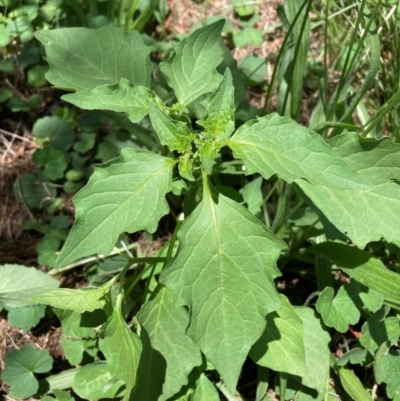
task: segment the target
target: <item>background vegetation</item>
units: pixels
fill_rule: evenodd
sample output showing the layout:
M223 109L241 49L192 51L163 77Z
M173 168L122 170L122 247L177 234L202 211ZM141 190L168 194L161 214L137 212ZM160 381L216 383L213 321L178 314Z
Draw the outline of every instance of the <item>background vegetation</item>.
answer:
M0 0L0 217L0 305L1 311L0 334L1 392L6 397L51 400L119 398L124 388L100 362L105 359L98 347L98 325L103 316L90 316L92 323L83 328L77 316L45 305L21 306L22 302L42 289L61 287L75 289L102 285L122 271L128 257L137 261L127 273L126 287L134 289L125 302L125 319L136 326L136 312L153 290L165 260L174 256L177 248L176 235L185 187L183 181L174 183L173 196L167 197L172 213L162 219L156 232L122 235L110 257L88 257L58 269L53 268L74 220L72 197L87 183L95 165L116 158L124 148L145 149L167 156L169 151L160 144L149 119L134 123L124 114L111 111L82 110L59 98L67 92L51 88L46 79L48 69L44 46L33 36L36 31L67 27L101 28L109 24L140 32L151 53L153 68L153 91L168 105L174 96L158 66L172 54L173 46L196 29L226 18L222 33L227 49L221 73L229 65L235 82L236 127L254 118L276 112L310 128L326 140L351 131L372 140L390 138L395 145L400 141L400 87L399 2L395 0L365 1L330 0L312 1L266 1L124 0L118 1ZM245 362L235 395L230 393L215 370L209 367L206 379L219 391L198 399L278 400L337 400L399 399L400 358L397 347L400 334L398 296L389 297L385 291L368 290L363 285L364 275L350 278L345 251L339 247L335 255L322 247L310 252L310 246L325 243L332 233L289 185L274 175L269 179L230 174L214 177L219 188L227 188L227 195L245 206L273 232L288 243L288 251L277 260L282 276L275 279L278 290L294 305L310 305L322 316L330 336L316 338L316 344L329 342L331 353L331 377L323 394L297 389L294 378L248 358ZM363 250L393 273L400 273L400 242L382 240L367 243ZM400 155L394 153L391 165L398 169ZM323 311L326 304L334 304L334 312ZM198 111L194 106L188 113L192 120ZM384 209L380 211L387 216L398 211ZM146 257L154 262L149 271ZM388 281L398 284L398 275Z

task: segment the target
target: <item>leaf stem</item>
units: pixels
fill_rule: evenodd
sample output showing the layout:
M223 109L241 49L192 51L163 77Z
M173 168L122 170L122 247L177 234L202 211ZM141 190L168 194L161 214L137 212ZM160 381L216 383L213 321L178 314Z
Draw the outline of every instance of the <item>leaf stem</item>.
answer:
M231 395L229 391L223 382L222 381L214 385L218 388L217 389L221 391L221 392L225 397L228 401L243 401L243 398L238 395L239 394Z
M48 272L49 275L54 276L64 273L77 267L88 263L103 260L108 258L122 253L126 251L126 249L131 250L129 249L133 249L138 245L135 243L129 245L124 249L117 248L108 255L107 256L101 255L97 255L89 257L84 258L58 269L54 269ZM145 257L133 258L127 257L127 258L131 264L150 263L157 263L165 261L165 257Z
M170 242L166 257L165 259L163 268L165 268L169 263L172 257L172 254L173 250L177 237L177 235L178 231L184 220L184 215L182 212L178 217L176 226L175 228L172 236Z

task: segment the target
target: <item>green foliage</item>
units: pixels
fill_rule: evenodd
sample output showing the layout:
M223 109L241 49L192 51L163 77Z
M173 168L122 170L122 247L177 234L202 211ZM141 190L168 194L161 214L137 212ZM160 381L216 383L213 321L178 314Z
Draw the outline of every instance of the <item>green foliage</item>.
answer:
M39 388L39 384L33 373L45 373L51 370L53 361L47 350L39 350L30 344L26 344L21 349L8 351L4 359L6 366L1 375L2 380L11 387L10 396L22 399L27 398L35 394Z
M108 368L106 363L98 362L96 363L89 363L82 367L76 374L73 381L72 387L78 396L84 399L93 400L104 398L109 398L120 397L124 394L123 387L123 383L121 380L113 382L111 386L107 386L113 378Z
M116 19L103 2L90 2L90 12L76 4L76 15L86 27L43 30L34 34L44 46L50 68L46 78L57 88L73 91L61 98L90 112L77 113L66 107L53 109L52 115L38 120L33 129L38 148L33 155L38 173L22 176L13 189L19 201L31 212L44 214L24 225L45 235L38 247L38 263L57 268L49 273L54 275L82 266L90 285L82 289L57 288L58 282L39 270L37 279L27 273L28 284L12 275L0 287L0 299L13 326L28 330L52 307L62 327L61 343L67 360L77 368L47 378L48 392L60 400L70 401L70 394L61 392L70 388L82 399L120 398L150 401L219 399L218 388L228 400L246 387L243 366L257 364L257 390L244 390L261 401L272 386L281 399L310 400L331 399L330 370L336 375L335 388L355 400L372 399L373 381L362 382L346 365L353 364L361 371L373 367L377 383L385 383L388 398L399 398L397 343L400 337L399 302L399 145L390 138L365 137L351 116L375 78L379 45L372 14L362 0L355 28L363 34L357 49L352 42L341 61L343 72L330 100L323 72L308 88L319 88L320 97L310 124L315 130L297 124L307 63L311 25L308 17L312 2L286 2L280 10L283 29L288 31L269 84L265 85L268 61L249 56L242 60L239 70L221 39L222 30L237 45L260 42L265 33L255 29L257 5L236 1L232 4L244 29L235 33L224 20L209 21L174 45L158 43L133 29L141 30L153 11L160 21L167 10L153 1L125 1ZM33 373L46 373L25 361L32 349L7 352L3 380L11 386L11 393L31 397L39 388ZM358 94L349 79L363 63L356 62L367 35L371 40L371 68ZM60 188L75 194L76 221L67 238L69 219L61 214ZM245 84L267 91L263 111L244 103ZM21 54L21 61L31 68L31 83L35 86L45 68L34 68L36 52ZM4 91L2 97L14 111L31 107ZM22 388L11 372L18 359L21 374L27 375L29 386ZM156 254L150 246L165 230L173 234ZM315 308L307 307L315 294L303 300L296 283L311 292L319 289ZM278 82L277 113L267 113L276 78ZM328 347L342 347L348 351L337 361ZM55 11L48 3L41 18L51 18ZM346 340L362 326L358 342ZM165 47L171 53L161 61L156 59ZM131 32L107 23L113 20ZM135 244L139 231L146 231ZM102 161L92 172L92 163ZM3 267L6 279L10 266ZM334 282L333 271L342 283Z
M194 367L201 365L202 361L199 349L185 333L189 320L189 316L185 308L175 306L170 291L165 287L159 285L150 298L138 314L138 320L141 325L140 339L143 345L142 357L139 365L140 379L133 395L142 400L162 400L167 399L179 392L180 388L188 383L188 376ZM175 339L172 343L171 338Z
M330 327L334 327L338 332L345 333L348 329L349 325L357 323L360 317L360 313L354 302L347 292L344 286L341 286L337 294L334 297L334 291L332 287L328 287L323 290L319 296L316 306L317 311L321 314L326 325Z
M149 57L150 48L144 44L142 37L136 32L127 33L122 29L108 25L96 30L89 30L85 28L63 29L36 32L35 36L45 47L50 67L46 77L50 83L57 87L78 91L88 91L102 85L116 85L123 77L136 86L149 87L151 69ZM115 60L110 64L108 60ZM96 49L104 49L105 51L100 51ZM72 65L70 59L74 60Z
M126 387L124 401L129 400L131 392L135 385L137 370L142 349L142 345L137 335L130 330L123 317L121 311L121 303L122 297L120 293L118 297L117 304L112 315L103 326L100 335L99 347L106 359L108 368L112 377L122 379Z
M24 266L8 264L1 266L0 275L0 306L7 308L14 308L22 306L27 299L46 290L50 290L59 287L59 281L34 268L28 268Z
M163 62L160 66L161 71L167 76L169 86L173 89L178 101L182 106L186 106L205 93L213 91L221 81L221 76L217 73L216 68L222 61L222 50L220 34L223 26L223 21L219 21L205 28L199 29L183 40L174 48L174 53L167 61Z

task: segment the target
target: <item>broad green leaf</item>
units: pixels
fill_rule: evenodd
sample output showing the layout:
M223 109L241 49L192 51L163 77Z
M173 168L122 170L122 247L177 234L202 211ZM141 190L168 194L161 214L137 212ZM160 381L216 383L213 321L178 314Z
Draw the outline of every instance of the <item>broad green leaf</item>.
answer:
M379 140L371 138L365 138L355 133L349 133L343 135L337 136L333 138L328 142L345 161L352 168L362 177L373 185L379 185L394 179L400 179L400 144L394 143L391 138L386 138Z
M190 401L219 401L220 399L219 394L212 382L203 374L201 374L195 385L195 389L193 394Z
M46 57L51 68L46 75L47 80L56 87L78 91L86 91L104 85L116 85L123 77L136 86L150 87L151 71L150 55L151 47L146 46L140 34L135 31L127 33L123 27L118 28L112 25L107 25L98 29L76 28L65 28L35 32L35 37L44 45L46 52Z
M333 191L340 189L365 188L372 187L369 183L357 175L340 157L330 146L326 144L320 136L307 128L301 126L289 118L274 113L256 120L250 120L238 129L229 141L229 146L234 151L234 156L243 160L247 168L248 175L257 172L267 179L276 174L291 184L294 180L310 182L312 184L319 184L327 186Z
M122 315L121 309L122 295L119 294L116 307L113 313L102 328L100 334L99 347L107 361L107 366L111 374L115 378L122 379L126 386L126 391L123 401L129 400L131 392L135 385L137 370L142 349L142 345L140 340L135 333L133 333L126 323Z
M178 234L180 244L177 255L171 264L162 272L160 282L170 289L177 305L187 305L191 313L191 319L187 332L219 372L224 382L231 391L235 389L242 365L250 348L261 335L265 328L265 315L280 307L280 300L273 281L279 274L275 264L281 250L286 248L285 244L265 228L247 209L217 192L205 181L202 201L183 224Z
M256 215L261 212L261 208L263 203L263 198L262 189L263 177L257 177L248 183L239 190L243 197L243 199L248 209L252 214Z
M155 104L151 102L150 107L150 117L152 125L158 136L162 145L166 145L171 151L176 150L181 153L185 152L186 150L190 149L192 140L196 137L189 130L186 123L172 119L166 114Z
M365 322L362 327L362 334L359 341L364 347L369 349L374 352L384 343L387 342L391 345L397 344L400 334L400 320L396 317L386 317L389 308L383 308L378 311Z
M201 103L205 108L207 113L206 117L197 121L197 124L205 128L205 134L215 138L222 138L220 139L228 138L233 132L235 127L234 110L235 112L234 95L234 89L232 75L228 67L220 84L216 91L202 102Z
M37 269L14 264L7 264L0 267L0 306L11 308L22 306L27 299L46 290L57 288L59 285L59 281Z
M108 255L112 250L120 234L126 231L130 233L142 230L152 232L156 230L159 219L168 212L168 206L165 199L165 194L171 190L172 182L171 178L174 161L148 151L127 148L122 151L121 156L95 168L94 172L90 178L88 183L74 198L76 209L76 221L56 263L56 267L60 267L80 258L98 253Z
M263 334L251 349L249 355L258 365L272 369L276 371L288 373L302 377L305 373L305 353L303 339L303 324L293 307L285 296L281 295L282 307L276 311L269 313L266 317L267 325Z
M360 312L352 299L347 292L344 286L341 286L335 297L333 287L326 287L319 295L316 305L316 309L321 315L326 325L330 327L334 327L338 332L345 333L348 329L349 325L356 324L360 318Z
M68 164L67 159L67 155L64 151L50 147L46 147L42 149L37 149L34 153L32 157L33 161L40 166L43 166L43 173L46 178L52 181L62 178L64 176L64 172Z
M362 250L339 243L327 242L312 246L311 250L317 254L322 256L330 260L344 271L348 275L371 289L382 294L386 302L395 306L400 307L399 295L400 293L400 275L387 269L379 259L375 258L370 254Z
M30 305L16 308L9 309L7 317L9 322L10 327L15 328L19 328L26 332L37 325L41 319L45 316L46 305Z
M375 355L375 365L374 370L377 383L380 384L383 382L387 383L386 390L388 397L392 398L400 394L400 351L397 349L392 349L391 351L389 344L383 343Z
M117 112L124 112L133 123L138 122L144 118L149 112L149 103L155 98L155 94L144 86L136 86L128 81L125 77L120 79L119 83L112 85L104 85L85 91L81 91L71 94L63 95L62 99L83 109L90 110L109 110Z
M212 173L216 158L219 156L219 148L220 148L214 141L208 140L203 143L203 144L199 150L200 159L203 167L207 174L211 175Z
M81 290L65 289L48 290L30 298L26 303L39 303L56 307L61 309L65 309L80 313L103 308L106 303L106 298L111 287L117 276L114 277L114 278L98 288L85 288Z
M45 373L51 370L53 361L48 351L46 350L39 350L30 344L26 344L18 350L12 350L7 352L4 358L4 361L6 366L1 375L1 379L12 388L9 394L10 397L22 399L27 398L35 394L39 388L39 384L33 373Z
M148 302L143 307L137 317L141 327L140 337L143 344L143 350L139 365L140 378L133 397L145 401L161 401L166 400L178 393L181 387L188 384L188 377L193 368L201 365L202 361L200 350L185 333L187 327L189 323L189 315L183 306L175 306L170 292L166 287L159 285Z
M400 224L400 185L390 179L400 179L400 174L398 165L399 151L399 145L392 143L388 138L379 141L368 139L359 139L356 134L346 134L328 142L340 157L363 178L371 183L372 188L355 188L351 190L337 190L324 185L312 185L302 180L297 182L303 192L308 203L315 209L321 220L327 219L339 230L346 235L360 248L364 248L369 241L379 241L383 237L389 242L398 241L400 237L398 228Z
M323 327L320 320L312 309L307 307L296 307L295 309L297 314L303 322L304 336L304 344L306 365L305 368L305 375L301 378L300 378L302 385L315 389L319 392L323 392L325 389L326 383L329 376L329 369L330 351L328 345L331 340L329 333Z
M367 350L362 348L354 348L342 355L340 359L338 360L337 361L337 365L340 366L344 366L348 363L354 364L358 364L362 363L365 359L367 355Z
M79 369L75 375L72 387L75 393L81 398L89 400L96 400L108 398L114 399L114 398L123 396L123 384L122 380L117 381L105 391L103 391L112 378L107 364L103 362L97 362L88 364Z
M57 149L67 151L72 145L74 141L75 137L75 133L72 126L67 122L63 120L57 116L49 116L37 120L33 127L33 133L36 139L39 144L44 143L46 140L50 142L51 146Z
M179 43L174 48L174 54L166 61L160 64L161 71L166 75L169 86L173 89L178 100L183 105L187 105L203 94L210 92L216 89L221 80L221 76L217 73L216 68L222 61L223 55L221 33L224 23L225 22L220 20L210 25L195 31Z

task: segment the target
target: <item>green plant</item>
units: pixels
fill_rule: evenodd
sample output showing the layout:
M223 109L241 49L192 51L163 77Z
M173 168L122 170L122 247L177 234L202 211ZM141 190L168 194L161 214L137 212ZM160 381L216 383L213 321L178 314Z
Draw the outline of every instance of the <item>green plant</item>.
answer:
M398 387L394 374L400 363L396 347L400 334L400 322L396 312L400 308L398 264L389 264L393 254L399 255L399 146L389 138L378 140L347 132L325 142L320 135L286 117L271 113L237 127L235 119L235 88L242 88L234 65L217 71L219 64L227 64L220 35L224 22L216 22L191 34L176 45L170 58L159 65L176 97L158 95L160 82L151 82L150 51L138 33L107 26L95 31L82 28L37 32L36 37L44 44L50 66L47 78L56 87L76 91L62 98L83 109L122 112L135 124L144 119L153 128L161 145L159 154L143 148L125 147L119 156L95 168L86 186L75 195L76 221L55 265L59 272L111 254L122 233L155 232L161 218L170 212L166 199L176 206L185 198L169 242L154 256L125 253L110 258L109 281L82 290L52 289L30 298L30 302L52 306L61 322L65 336L64 347L71 364L82 363L84 349L92 359L61 385L48 378L50 390L58 398L69 397L59 391L71 387L81 398L93 399L116 396L144 400L219 400L218 388L227 399L233 399L244 362L248 357L257 364L257 401L264 400L271 384L281 399L312 400L329 399L331 393L343 391L355 400L372 400L372 395L346 365L373 366L377 383L387 383L387 396L396 400ZM315 265L319 293L315 310L308 306L294 306L287 297L277 291L275 281L281 271L302 267L304 263ZM287 82L280 93L281 111L295 117L299 112L295 104L301 90L301 77L279 77ZM305 59L296 56L308 41L301 32L308 23L296 25L302 9L288 10L296 41L285 62L298 59L304 69ZM363 319L359 346L351 349L343 334ZM352 279L334 290L332 272L339 268ZM338 360L329 353L342 339L348 351ZM330 366L338 379L334 389L329 386ZM96 52L96 43L108 45L109 53ZM93 327L101 326L96 342ZM98 361L98 349L108 363ZM67 63L78 54L73 65Z

